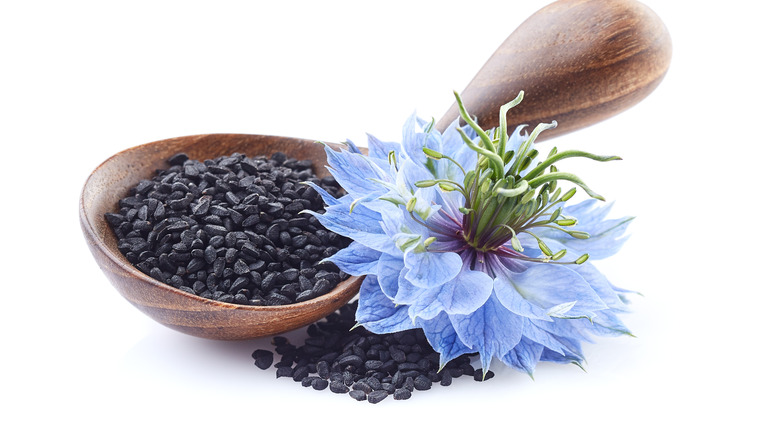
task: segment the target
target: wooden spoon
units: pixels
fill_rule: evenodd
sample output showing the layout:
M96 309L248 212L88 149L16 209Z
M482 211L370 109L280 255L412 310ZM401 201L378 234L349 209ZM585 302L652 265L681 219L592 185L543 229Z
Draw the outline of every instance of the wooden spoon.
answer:
M496 125L490 118L500 105L512 99L520 88L525 87L530 104L523 105L523 112L511 116L528 121L558 119L564 129L566 120L574 123L567 131L588 125L626 108L642 98L660 81L668 61L668 36L657 35L664 27L651 12L632 1L574 1L567 0L550 5L526 21L499 49L464 92L470 112L478 114L484 127ZM278 151L299 159L311 159L319 176L327 174L323 147L310 140L259 135L211 134L162 140L128 149L106 160L87 179L80 197L80 222L84 236L95 259L112 284L128 301L161 324L191 335L207 338L233 340L269 336L305 326L333 312L348 301L358 292L362 278L349 278L325 295L310 301L284 306L259 307L224 303L201 298L166 285L142 273L130 264L118 250L116 238L104 219L104 213L116 210L118 201L143 179L152 178L156 169L166 167L166 158L182 151L194 159L202 160L236 152L250 156L265 155ZM590 13L590 21L622 30L600 43L593 42L594 25L583 25ZM524 40L529 42L525 61L513 55ZM648 58L665 58L665 64L650 69ZM589 70L575 70L574 65L599 65ZM650 20L656 33L644 30L647 25L642 20ZM548 87L542 79L549 76L557 85ZM539 31L551 26L563 33ZM609 84L621 84L608 94ZM580 91L583 89L601 90L597 94ZM583 33L575 36L570 29L580 29ZM653 71L655 79L649 80L648 68ZM565 110L556 112L559 105ZM525 36L526 31L535 37Z
M516 97L522 89L525 93L523 103L508 113L509 127L527 123L532 129L538 123L556 120L559 127L542 133L539 139L549 139L596 123L625 110L642 100L659 85L669 67L672 51L670 37L661 19L646 6L634 0L561 0L544 7L526 20L505 40L461 94L465 106L469 113L476 116L482 128L498 126L498 107ZM454 104L436 126L441 131L458 116L458 108Z

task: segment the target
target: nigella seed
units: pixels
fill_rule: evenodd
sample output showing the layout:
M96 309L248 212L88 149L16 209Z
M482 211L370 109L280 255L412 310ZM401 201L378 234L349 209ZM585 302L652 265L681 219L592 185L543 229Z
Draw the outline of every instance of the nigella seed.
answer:
M359 401L363 401L367 399L367 395L364 391L360 390L353 390L349 392L350 397L354 399Z
M273 353L267 350L259 349L254 352L252 356L255 360L255 365L259 368L264 370L269 368L272 364L273 360Z
M411 393L408 389L404 388L400 388L395 390L393 394L393 398L396 400L406 400L410 398L411 398Z
M490 379L494 376L494 372L490 370L488 370L483 376L483 370L481 369L476 369L474 375L474 380L477 381L485 381Z
M330 389L332 392L341 394L343 393L347 393L350 391L349 387L342 381L336 380L330 382Z
M388 395L388 392L384 390L376 390L366 395L366 397L369 403L374 404L378 403L385 399Z

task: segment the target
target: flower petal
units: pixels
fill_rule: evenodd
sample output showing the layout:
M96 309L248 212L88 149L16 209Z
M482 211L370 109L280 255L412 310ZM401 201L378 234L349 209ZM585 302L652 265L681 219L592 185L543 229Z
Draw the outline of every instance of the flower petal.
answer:
M543 346L524 337L518 345L501 358L504 363L520 371L533 375L536 366L539 361L544 350Z
M617 292L602 273L591 263L586 263L581 265L572 265L568 267L573 270L583 278L598 295L601 300L611 309L626 310L625 304L621 301Z
M430 320L421 322L422 327L429 342L433 349L439 353L440 357L440 369L444 367L449 361L458 357L464 354L472 353L475 351L461 342L449 318L445 314L441 314Z
M377 263L382 253L367 247L359 243L353 241L349 246L340 250L332 256L325 259L324 260L333 262L343 271L350 275L359 276L369 274L377 275Z
M574 318L585 317L592 318L596 311L603 310L608 308L594 291L582 277L572 270L562 265L544 264L533 264L521 273L510 273L504 276L509 280L512 287L526 300L537 306L545 309L548 315L559 318ZM576 302L564 312L557 306L572 302ZM506 288L502 289L506 293Z
M415 286L423 288L430 288L438 286L455 278L460 271L463 263L460 257L454 253L438 253L426 251L419 252L411 251L407 251L404 256L404 262L409 271L404 277Z
M350 210L349 199L347 195L340 199L346 199L328 207L325 215L314 212L305 211L316 217L322 225L332 231L347 237L377 251L384 252L391 252L395 250L394 242L384 231L381 225L382 217L380 213L364 207L358 203Z
M449 314L469 314L475 311L483 305L489 298L493 289L493 284L489 275L483 272L478 271L474 271L464 266L460 273L452 280L442 285L435 299L442 304L443 310Z
M387 160L389 155L390 151L400 151L400 144L393 142L385 142L381 141L372 135L367 133L368 142L368 146L369 156L372 157L384 160Z
M367 275L363 281L359 294L360 299L356 313L356 318L357 322L373 333L381 334L407 330L415 327L408 316L406 306L396 306L381 290L377 281L377 277L373 275Z
M355 199L380 192L385 192L384 187L372 180L389 181L389 176L378 164L362 154L354 153L342 150L338 152L328 146L325 149L327 155L328 167L332 175L345 190Z
M557 336L543 329L533 320L528 320L524 328L523 336L534 342L544 346L544 347L561 355L567 355L582 358L579 345L576 341L572 341L571 339ZM557 321L553 324L565 323L569 321Z
M398 292L399 288L399 280L401 273L401 271L404 267L403 259L389 254L390 253L383 253L378 260L377 271L378 282L384 294L390 299L394 299Z
M519 292L510 279L504 276L497 276L493 281L493 288L497 298L503 306L515 314L523 317L548 321L552 321L552 317L548 316L544 309L534 304L523 297Z
M456 332L464 345L468 346L479 352L483 370L487 372L492 356L503 357L519 343L523 335L525 318L516 315L506 309L492 294L485 304L476 311L468 315L448 315Z

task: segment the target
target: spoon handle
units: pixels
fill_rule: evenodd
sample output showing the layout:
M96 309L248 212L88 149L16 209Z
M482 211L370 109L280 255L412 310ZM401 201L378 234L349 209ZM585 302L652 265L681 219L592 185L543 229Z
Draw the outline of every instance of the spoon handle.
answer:
M500 46L461 94L466 109L476 117L483 128L498 127L498 110L501 105L515 98L522 89L525 93L524 101L507 115L511 130L519 124L527 124L532 128L539 123L557 120L558 128L543 132L540 138L552 138L594 124L617 114L639 102L657 87L668 69L671 58L671 39L661 19L646 6L634 0L559 0L541 9L521 24ZM437 129L443 130L458 117L458 107L454 104L437 124Z

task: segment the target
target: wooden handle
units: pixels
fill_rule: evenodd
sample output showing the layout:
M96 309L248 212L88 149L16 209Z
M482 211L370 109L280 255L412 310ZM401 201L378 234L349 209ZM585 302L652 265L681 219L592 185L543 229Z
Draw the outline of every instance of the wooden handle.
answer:
M538 123L556 120L559 127L544 132L540 138L552 138L600 122L638 103L657 87L668 69L671 58L671 40L667 30L658 16L646 6L633 0L561 0L544 7L521 24L496 51L461 94L466 108L470 114L475 115L483 128L497 127L499 106L513 99L522 90L526 93L523 102L508 114L509 127L513 128L520 124L528 124L531 129ZM437 124L437 129L442 130L458 117L458 108L454 104Z

